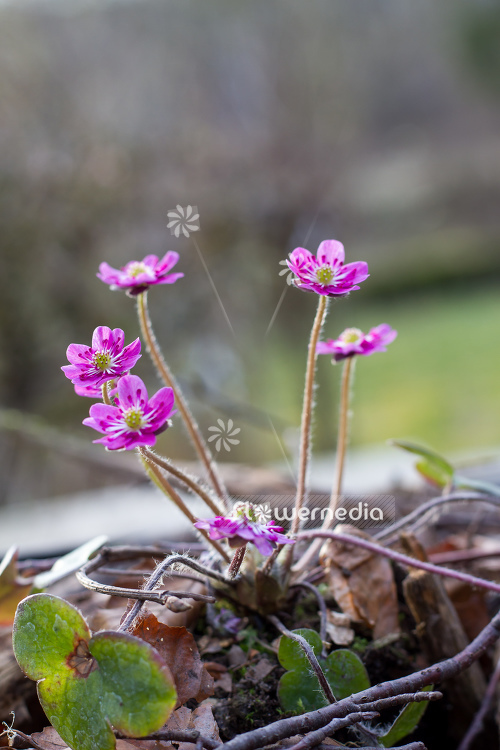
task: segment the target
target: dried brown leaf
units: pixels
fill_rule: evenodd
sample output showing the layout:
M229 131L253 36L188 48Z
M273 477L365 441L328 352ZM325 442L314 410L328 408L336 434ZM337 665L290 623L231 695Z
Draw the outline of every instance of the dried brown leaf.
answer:
M377 639L399 631L397 595L391 564L386 558L366 550L341 542L332 540L327 542L323 547L320 554L320 562L324 569L330 590L341 609L354 621L362 622L373 630L373 638ZM342 526L342 532L372 541L370 536L353 526Z
M32 588L31 582L26 583L19 575L17 567L18 551L17 547L11 547L0 562L0 626L9 626L13 624L15 614L18 603L29 594Z
M214 679L216 679L222 674L227 672L227 667L224 665L217 662L204 662L205 668Z
M327 610L327 623L326 628L327 634L333 644L341 646L349 646L353 641L355 636L355 632L350 626L350 617L346 614Z
M38 745L46 750L67 750L67 745L52 726L44 728L43 732L36 733L32 733L31 737Z
M199 706L193 711L183 706L174 711L163 729L181 731L197 731L205 737L218 741L220 741L218 726L213 715L212 706L207 702ZM179 750L193 750L192 744L188 743L180 743Z
M134 629L133 634L152 645L160 654L169 667L175 682L178 696L178 706L182 706L187 701L193 698L200 702L213 693L214 680L205 668L201 660L194 637L185 627L172 627L159 622L153 614L148 614Z
M232 692L233 682L231 674L228 672L221 674L219 678L215 681L214 685L214 689L218 688L225 692L229 694Z
M251 680L257 683L263 681L277 666L277 664L270 661L264 657L259 660L257 664L253 665L248 669L246 674L246 678Z

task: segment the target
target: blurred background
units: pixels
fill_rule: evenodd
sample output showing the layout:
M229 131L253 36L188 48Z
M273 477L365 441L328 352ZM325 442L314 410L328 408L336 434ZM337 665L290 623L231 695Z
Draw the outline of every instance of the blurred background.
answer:
M149 295L152 317L167 358L185 388L205 434L220 419L240 428L239 441L222 459L257 465L293 461L299 425L307 341L316 306L316 297L288 287L279 262L298 244L315 251L321 239L336 238L344 242L348 261L367 260L372 274L359 291L331 305L324 335L335 338L346 326L371 327L386 321L400 332L388 352L357 362L351 446L361 450L392 437L415 437L447 453L495 452L500 440L500 10L496 0L333 0L253 0L249 2L174 0L106 1L58 0L0 2L0 403L0 504L9 505L123 482L131 456L106 454L82 422L92 401L76 397L60 370L69 342L88 343L97 324L124 328L127 342L139 335L133 301L120 292L112 292L94 276L102 259L117 267L148 254L177 250L185 278L171 286L154 288ZM319 360L315 444L317 453L333 452L340 373L325 356ZM167 213L178 205L198 206L200 230L187 238L171 235ZM176 459L192 457L180 424L161 437L160 448ZM153 391L158 383L145 355L136 369Z

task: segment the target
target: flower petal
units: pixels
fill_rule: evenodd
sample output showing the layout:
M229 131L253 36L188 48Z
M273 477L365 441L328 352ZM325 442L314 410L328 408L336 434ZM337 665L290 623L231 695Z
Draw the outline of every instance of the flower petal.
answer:
M114 338L113 334L118 331L122 338L122 348L123 346L124 332L120 329L116 329L113 332L108 326L99 326L94 331L92 338L92 349L99 351L106 349L110 349Z
M287 260L287 264L291 270L295 272L296 270L312 264L315 264L316 260L315 256L311 252L304 248L298 247L293 250L289 257L289 260Z
M155 432L162 427L171 415L174 402L174 393L172 388L164 387L154 394L150 400L146 414L150 428Z
M336 278L340 281L341 279L343 284L356 284L366 280L369 276L367 263L362 261L346 264Z
M148 395L146 387L143 382L138 376L132 375L128 375L122 377L118 382L118 396L120 407L124 410L134 407L139 407L144 408L148 402Z
M335 240L325 240L319 245L317 253L317 259L321 264L326 263L332 266L335 265L341 265L344 263L345 253L343 244Z
M263 537L256 537L253 541L256 547L260 554L264 556L268 556L272 554L274 547L272 543L267 539Z
M81 374L85 372L86 367L71 365L66 366L62 366L61 369L64 373L68 379L73 380L79 378Z
M156 283L159 284L171 284L175 283L179 279L184 277L184 273L174 273L163 277L159 278Z
M141 342L139 337L130 344L125 347L119 359L119 367L122 372L128 371L133 368L141 356Z
M99 279L108 284L114 284L118 283L119 277L119 270L112 267L106 262L102 262L99 267L99 272L96 274Z
M90 385L88 386L82 386L74 383L75 394L82 397L98 398L99 400L102 396L102 392L101 388Z
M321 341L317 343L316 350L316 355L325 354L333 354L335 350L334 341L330 339L331 340L325 341Z
M67 349L66 354L68 360L71 364L76 365L86 365L92 361L93 353L92 349L89 346L76 344L70 344Z
M157 264L155 270L157 276L163 275L167 273L175 266L179 259L179 254L174 251L168 251L164 256Z

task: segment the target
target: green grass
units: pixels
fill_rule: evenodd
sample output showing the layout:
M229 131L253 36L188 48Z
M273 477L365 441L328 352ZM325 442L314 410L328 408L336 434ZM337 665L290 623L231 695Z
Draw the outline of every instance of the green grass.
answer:
M351 445L380 442L392 437L415 437L444 452L500 444L500 296L497 288L487 287L471 290L454 289L447 292L412 296L405 300L374 301L368 305L356 304L355 296L332 307L323 338L336 337L346 326L356 326L366 330L385 321L398 330L399 336L386 352L358 358L352 402L353 413ZM277 335L258 361L258 370L250 375L254 404L282 417L285 421L295 425L299 424L307 337L298 336L295 342L286 344ZM338 393L342 365L332 366L328 357L321 357L318 364L318 383L315 436L315 450L333 449L337 414ZM250 453L271 449L272 439L255 436L256 442Z

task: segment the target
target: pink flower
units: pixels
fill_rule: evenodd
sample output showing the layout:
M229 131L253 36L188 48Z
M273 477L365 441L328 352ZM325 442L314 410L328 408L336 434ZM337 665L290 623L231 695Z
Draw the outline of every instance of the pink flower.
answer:
M75 385L74 388L76 395L83 397L96 398L101 401L102 395L102 390L100 387L90 386L85 386Z
M146 290L152 285L163 284L172 284L185 275L181 273L169 273L179 260L179 254L173 251L168 251L160 261L156 255L148 255L141 261L131 261L120 269L112 268L106 261L100 264L97 277L105 283L109 284L112 290L122 288L127 289L130 295L136 295Z
M387 324L382 324L371 329L368 334L364 334L361 330L354 328L347 329L335 340L331 339L325 342L318 342L316 350L317 354L331 354L336 362L351 356L358 355L368 356L376 352L381 352L386 351L386 347L397 337L397 331L393 329Z
M124 346L124 332L119 328L112 330L105 326L100 326L94 330L91 346L72 344L67 348L67 358L71 364L61 368L74 385L78 395L95 396L98 389L107 381L118 378L127 373L136 363L141 356L141 343L139 337L129 345Z
M90 407L90 417L83 420L83 424L103 433L105 436L92 442L104 444L109 450L128 450L141 446L153 446L156 441L156 435L168 427L168 419L176 412L172 410L174 399L173 389L167 387L160 389L150 400L143 381L139 377L132 375L124 375L117 383L118 405L95 404Z
M294 544L294 540L281 533L283 528L274 524L271 520L267 525L259 522L256 512L248 503L244 503L241 509L235 508L235 515L227 517L218 517L200 520L193 525L197 528L208 531L211 539L218 540L228 537L230 546L234 548L243 546L249 542L253 543L262 555L269 556L277 544Z
M298 247L294 250L287 261L288 266L295 275L293 282L298 288L325 296L342 296L360 288L358 284L368 277L368 265L364 262L355 262L344 265L344 246L336 240L326 240L321 243L315 256L306 249Z

